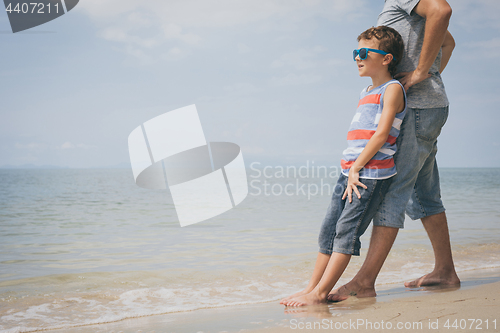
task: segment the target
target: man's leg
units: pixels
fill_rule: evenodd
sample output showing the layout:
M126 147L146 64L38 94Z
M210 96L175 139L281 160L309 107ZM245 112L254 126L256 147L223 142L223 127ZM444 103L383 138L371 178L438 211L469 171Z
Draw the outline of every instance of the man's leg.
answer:
M435 259L435 266L432 272L413 281L405 283L405 287L415 287L435 285L457 285L461 283L455 271L452 255L449 233L447 221L445 212L444 212L422 218L422 223L429 237L433 248Z
M398 228L379 226L373 226L369 249L362 267L351 281L345 285L333 291L328 297L328 301L340 301L344 300L350 296L365 297L372 297L376 296L375 288L374 287L376 279L386 259L395 240L399 230Z
M416 181L408 204L406 208L406 213L414 220L421 219L423 225L431 242L433 248L435 260L435 266L432 272L420 278L404 284L407 287L416 287L434 285L459 285L460 281L455 271L452 255L449 231L444 207L441 201L439 171L436 159L437 149L437 144L435 141L429 155L422 167Z

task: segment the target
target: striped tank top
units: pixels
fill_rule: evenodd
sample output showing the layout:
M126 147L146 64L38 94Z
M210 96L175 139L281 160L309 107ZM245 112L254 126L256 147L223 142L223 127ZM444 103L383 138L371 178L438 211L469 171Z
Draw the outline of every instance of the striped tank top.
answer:
M348 148L344 150L341 162L342 173L347 176L351 166L358 157L376 130L383 110L383 99L386 88L392 84L398 84L402 87L405 98L405 107L403 111L396 114L394 121L387 140L384 144L359 173L359 178L380 179L384 179L392 177L397 173L393 157L397 149L396 144L396 140L399 134L401 125L406 112L406 95L403 87L398 81L393 79L367 92L367 87L361 92L357 110L351 123L347 137L348 144Z

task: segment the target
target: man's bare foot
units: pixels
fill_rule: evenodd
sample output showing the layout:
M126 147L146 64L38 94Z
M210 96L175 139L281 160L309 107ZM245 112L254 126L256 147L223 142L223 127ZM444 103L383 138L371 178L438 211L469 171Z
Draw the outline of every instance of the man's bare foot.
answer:
M355 296L359 298L370 297L375 297L376 295L375 289L373 287L369 288L363 287L359 284L353 281L352 281L344 285L339 288L334 290L328 295L327 300L331 302L339 302L345 300L351 296Z
M281 304L285 305L285 303L291 300L300 296L305 295L311 292L312 290L305 289L303 290L298 292L292 295L281 300L280 303Z
M460 286L460 280L455 272L455 271L444 273L440 273L434 271L417 279L413 281L404 283L405 287L411 288L415 288L425 286Z
M314 289L313 291L307 294L296 297L285 302L284 305L289 306L297 306L314 305L324 303L326 303L326 299L325 297L321 297Z

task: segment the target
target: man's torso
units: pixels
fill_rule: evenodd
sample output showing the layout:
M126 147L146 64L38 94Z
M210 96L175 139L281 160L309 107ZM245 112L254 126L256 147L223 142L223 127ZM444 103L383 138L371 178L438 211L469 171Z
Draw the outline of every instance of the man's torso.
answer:
M392 27L400 33L404 41L405 49L402 61L398 66L398 72L407 72L415 70L418 64L423 42L425 30L425 19L411 10L418 4L419 0L386 0L383 9L378 18L377 26L382 25ZM408 103L408 107L413 108L432 108L448 106L448 101L442 79L439 72L441 61L441 50L429 71L433 76L411 87L407 93Z

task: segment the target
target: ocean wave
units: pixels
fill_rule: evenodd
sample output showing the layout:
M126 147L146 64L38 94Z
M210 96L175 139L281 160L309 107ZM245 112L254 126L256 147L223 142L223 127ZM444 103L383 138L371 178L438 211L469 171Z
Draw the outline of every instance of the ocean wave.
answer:
M210 280L204 281L203 272L191 272L202 278L200 280L186 279L185 285L178 282L165 286L131 289L117 288L106 290L103 286L91 287L95 280L91 274L86 278L93 281L82 287L95 290L83 291L59 292L53 290L48 294L40 295L35 292L29 295L18 294L14 296L2 297L3 309L0 309L0 331L9 333L30 332L39 330L56 329L114 322L130 318L190 311L201 309L222 307L269 302L285 296L294 291L298 278L292 279L292 283L273 280L267 273L260 276L254 272L250 277L237 277L237 275L246 275L240 272L223 275L218 280L205 274L205 278ZM110 283L103 279L102 284ZM122 275L121 280L127 279ZM141 274L147 275L145 271Z

